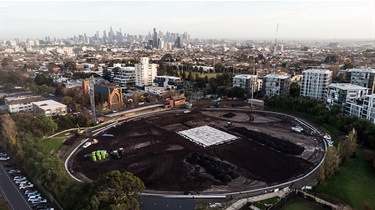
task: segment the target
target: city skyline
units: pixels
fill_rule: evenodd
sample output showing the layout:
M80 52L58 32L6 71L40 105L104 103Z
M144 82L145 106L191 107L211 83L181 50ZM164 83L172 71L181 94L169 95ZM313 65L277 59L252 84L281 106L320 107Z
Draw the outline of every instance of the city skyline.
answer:
M217 1L202 1L184 2L160 1L144 2L122 1L107 2L97 1L82 1L78 2L68 1L1 1L1 41L17 38L22 39L43 39L47 36L59 38L66 38L85 33L89 36L94 36L98 30L101 37L104 30L108 30L111 26L116 32L121 28L122 33L134 35L146 35L155 28L159 31L182 33L186 31L190 34L191 38L244 40L245 39L274 39L276 34L276 26L279 22L278 39L282 40L303 39L307 40L336 39L352 39L375 40L375 1L330 1L326 2L320 1L315 2L307 1L243 1L237 2Z

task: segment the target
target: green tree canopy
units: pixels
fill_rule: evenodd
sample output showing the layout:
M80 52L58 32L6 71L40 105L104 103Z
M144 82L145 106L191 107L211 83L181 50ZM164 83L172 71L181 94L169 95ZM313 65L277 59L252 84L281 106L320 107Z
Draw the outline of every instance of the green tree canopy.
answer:
M139 178L128 172L121 172L116 170L105 174L101 175L97 180L92 183L91 194L84 202L82 205L82 209L132 209L136 210L140 208L138 201L140 194L145 188L143 182Z

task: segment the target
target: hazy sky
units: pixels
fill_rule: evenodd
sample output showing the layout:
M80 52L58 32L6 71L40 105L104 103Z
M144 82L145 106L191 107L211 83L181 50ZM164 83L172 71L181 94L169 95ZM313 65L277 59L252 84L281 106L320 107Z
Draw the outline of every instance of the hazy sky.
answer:
M2 40L17 38L23 39L28 38L36 38L43 39L47 36L61 38L65 38L84 33L92 37L98 30L101 37L104 29L108 32L111 25L115 31L121 28L123 32L136 35L140 34L145 35L155 27L157 30L182 33L186 31L194 38L262 39L274 39L277 23L279 23L278 39L362 39L375 40L375 0L362 1L223 1L110 1L17 1L0 0L1 9L0 13L1 35Z

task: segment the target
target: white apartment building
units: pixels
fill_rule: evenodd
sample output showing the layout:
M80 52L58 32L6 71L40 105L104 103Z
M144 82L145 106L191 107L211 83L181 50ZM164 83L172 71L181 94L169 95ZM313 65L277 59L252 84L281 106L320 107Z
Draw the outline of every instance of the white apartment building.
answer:
M180 77L168 76L155 76L155 80L154 78L152 86L159 87L163 87L171 89L178 89L179 86L182 85L182 79L181 81Z
M33 105L34 113L41 114L45 114L43 115L49 116L66 115L67 113L67 106L64 104L57 102L53 100L46 100L42 101L34 102Z
M149 86L145 86L145 92L147 92L154 95L162 95L167 92L167 89L165 87Z
M41 96L29 96L25 95L27 96L8 97L5 98L5 105L9 113L29 112L33 112L33 102L42 101L46 100L47 99Z
M351 79L350 80L350 83L353 84L358 85L369 89L368 94L374 94L375 88L375 69L348 69L346 70L347 78Z
M157 64L150 64L149 62L149 58L147 57L142 57L140 58L140 62L139 64L135 64L135 85L139 87L147 86L152 85L153 81L157 75Z
M375 124L375 94L371 94L373 95L366 95L363 103L362 118L365 118L369 120L373 123Z
M346 103L351 102L355 102L359 100L363 100L365 95L367 95L368 89L364 87L347 83L334 83L329 85L328 92L326 100L326 108L330 108L335 104L341 105L343 109L345 107Z
M324 100L326 98L328 90L328 87L332 80L332 71L323 69L311 69L307 70L302 71L302 79L301 86L300 95L320 100Z
M263 77L263 81L262 88L263 95L271 97L275 95L285 94L289 94L290 82L290 76L288 75L281 75L271 74Z
M113 75L113 81L119 83L119 85L123 88L121 89L126 89L128 85L134 85L136 80L135 81L136 76L135 71L135 67L120 67L120 69L118 73Z
M257 86L258 84L257 79L257 75L243 74L239 75L237 75L233 77L233 87L239 87L245 89L246 94L248 94L248 95L257 90Z

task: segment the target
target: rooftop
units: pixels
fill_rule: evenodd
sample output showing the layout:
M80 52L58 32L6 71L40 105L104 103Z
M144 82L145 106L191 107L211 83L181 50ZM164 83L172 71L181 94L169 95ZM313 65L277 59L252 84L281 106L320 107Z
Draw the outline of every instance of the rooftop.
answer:
M253 77L257 77L257 75L245 74L242 74L234 76L234 78L249 79Z
M330 89L332 87L344 90L366 90L368 89L362 86L357 85L348 83L333 83L329 85Z
M263 77L275 78L284 79L290 78L290 76L288 75L280 75L274 74L270 74Z
M309 70L305 70L302 72L317 73L328 73L332 72L332 71L325 69L307 69Z
M50 109L54 109L64 107L66 107L66 105L55 101L53 100L46 100L44 101L34 102L35 105L44 110Z

